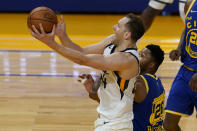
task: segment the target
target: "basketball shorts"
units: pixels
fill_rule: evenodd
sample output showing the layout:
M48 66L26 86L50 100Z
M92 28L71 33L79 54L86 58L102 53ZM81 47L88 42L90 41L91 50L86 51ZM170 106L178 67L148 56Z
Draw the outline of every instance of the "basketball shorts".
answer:
M183 66L182 66L179 71L174 81L170 90L170 92L167 101L166 109L165 109L167 113L175 114L176 115L187 116L192 114L193 112L194 106L197 110L197 93L192 91L190 87L189 86L189 82L192 76L195 72L193 72L187 69Z
M127 120L117 121L112 121L106 120L102 118L98 118L95 122L95 131L133 131L133 127L132 120L128 121Z

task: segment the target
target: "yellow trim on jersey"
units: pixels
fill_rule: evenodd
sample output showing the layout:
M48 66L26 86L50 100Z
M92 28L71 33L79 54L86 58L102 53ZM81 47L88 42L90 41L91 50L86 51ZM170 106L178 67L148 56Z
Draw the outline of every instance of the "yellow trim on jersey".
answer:
M145 77L141 75L140 75L143 80L144 80L147 92L148 95L149 88L148 83Z
M197 0L193 0L191 4L190 4L185 16L185 18L186 18L191 8L195 2Z
M120 87L121 91L124 91L125 79L122 78L120 83Z
M165 110L166 113L175 114L176 115L188 117L189 115L177 112L169 110Z
M197 72L197 71L192 68L188 67L184 65L183 65L185 68L191 71Z
M159 79L155 76L147 73L145 74L157 80Z

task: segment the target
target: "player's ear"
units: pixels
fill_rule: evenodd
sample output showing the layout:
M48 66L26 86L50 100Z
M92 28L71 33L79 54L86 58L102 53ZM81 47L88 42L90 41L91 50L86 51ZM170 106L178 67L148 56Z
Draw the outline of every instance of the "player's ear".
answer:
M131 32L126 31L124 34L124 38L125 40L129 40L131 37Z
M149 68L153 69L154 67L155 69L155 64L156 63L153 62L149 63Z

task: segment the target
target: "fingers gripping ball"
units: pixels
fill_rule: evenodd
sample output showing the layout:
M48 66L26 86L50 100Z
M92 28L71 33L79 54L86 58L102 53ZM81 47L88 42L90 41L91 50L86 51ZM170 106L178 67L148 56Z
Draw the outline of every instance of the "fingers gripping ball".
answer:
M40 28L39 24L41 23L45 32L48 33L50 33L52 31L54 23L56 26L57 22L57 17L53 10L50 9L46 7L38 7L34 9L30 12L30 13L27 20L27 24L30 29L32 29L32 25L34 25L40 32Z

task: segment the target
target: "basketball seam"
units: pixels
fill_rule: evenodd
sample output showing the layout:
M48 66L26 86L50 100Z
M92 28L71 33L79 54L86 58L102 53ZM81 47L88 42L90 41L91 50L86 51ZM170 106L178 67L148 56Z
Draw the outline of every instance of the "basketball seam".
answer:
M33 11L32 15L37 12L42 11L49 11L47 10L39 10L34 12ZM55 16L57 15L53 12L55 11L50 10L53 14ZM31 14L31 13L30 12L30 14Z
M32 19L31 16L35 13L41 11L49 11L47 10L40 10L33 12L30 16L30 20L39 20L48 21L53 23L55 24L57 23L49 20L37 19ZM51 11L55 17L56 17L56 14L52 11Z
M48 20L40 19L30 19L33 20L37 20L50 22L54 24L56 24L56 22Z

